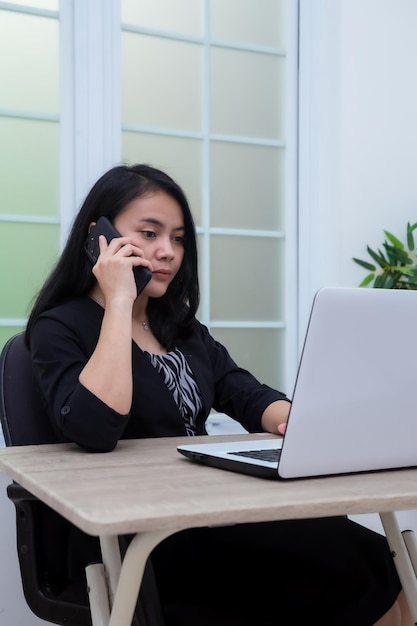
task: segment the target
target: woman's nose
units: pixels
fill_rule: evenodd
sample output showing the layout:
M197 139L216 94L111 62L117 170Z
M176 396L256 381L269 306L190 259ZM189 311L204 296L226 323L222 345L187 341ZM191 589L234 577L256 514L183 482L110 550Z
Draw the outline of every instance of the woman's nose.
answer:
M172 259L174 256L174 251L171 240L170 238L165 238L159 242L160 244L156 254L158 258L167 258Z

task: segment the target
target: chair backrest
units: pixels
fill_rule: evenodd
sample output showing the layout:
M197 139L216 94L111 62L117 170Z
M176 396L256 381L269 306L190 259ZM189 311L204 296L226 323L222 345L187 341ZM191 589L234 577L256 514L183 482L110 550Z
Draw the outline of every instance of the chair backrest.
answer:
M10 338L4 346L0 356L0 418L3 430L6 446L26 445L46 443L55 443L57 439L46 414L45 408L33 382L33 376L31 356L24 342L24 333L21 332Z
M14 502L16 509L17 549L24 594L29 607L38 617L61 626L91 626L91 616L85 579L74 579L68 575L68 561L73 552L75 537L79 544L85 547L84 534L17 484L8 485L8 496ZM57 440L40 396L34 384L31 355L24 342L24 332L12 336L6 343L0 355L0 418L6 446L12 446L53 443ZM150 560L146 567L133 625L158 626L165 625ZM126 550L127 538L121 538L121 549ZM99 556L98 538L88 537L88 546L92 540L96 542ZM82 555L87 558L87 552Z
M67 578L68 539L71 527L70 523L49 508L16 483L11 483L7 489L8 496L14 503L16 510L16 519L17 551L24 594L29 608L40 618L62 626L92 626L86 587L82 584L74 584ZM7 340L0 355L0 419L6 446L12 446L53 443L57 440L47 416L42 400L34 385L31 356L24 342L24 333L22 332Z

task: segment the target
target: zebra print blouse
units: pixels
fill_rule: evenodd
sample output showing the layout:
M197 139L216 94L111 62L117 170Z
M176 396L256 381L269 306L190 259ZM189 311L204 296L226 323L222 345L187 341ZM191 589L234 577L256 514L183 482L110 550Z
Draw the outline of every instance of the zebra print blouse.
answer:
M175 401L184 420L186 431L188 436L195 436L196 432L196 428L195 424L196 418L202 407L202 397L199 389L192 372L184 356L181 351L176 348L168 354L158 355L147 352L146 353L155 369L163 376L164 381L168 388L172 393Z

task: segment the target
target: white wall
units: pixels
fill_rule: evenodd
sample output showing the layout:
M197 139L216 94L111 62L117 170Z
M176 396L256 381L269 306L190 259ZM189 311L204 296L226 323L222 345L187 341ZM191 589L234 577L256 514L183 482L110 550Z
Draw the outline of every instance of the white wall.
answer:
M416 36L417 4L416 0L344 0L341 15L341 70L343 77L340 94L340 142L341 150L340 173L340 280L342 284L355 284L364 277L364 271L350 261L352 256L364 256L365 244L370 243L371 247L380 246L384 239L383 228L391 231L404 241L407 221L417 222L417 40Z
M415 35L417 24L417 2L413 0L301 0L303 41L301 49L300 162L300 209L302 222L300 232L300 281L302 316L307 316L315 290L325 284L357 286L366 273L352 261L352 257L367 258L366 245L379 248L384 240L383 228L389 230L404 240L407 221L417 222L417 39Z

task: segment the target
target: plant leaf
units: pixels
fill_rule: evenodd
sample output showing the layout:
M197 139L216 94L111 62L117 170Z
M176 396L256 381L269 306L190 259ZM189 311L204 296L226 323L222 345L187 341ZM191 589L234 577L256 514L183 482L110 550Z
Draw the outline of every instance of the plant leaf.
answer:
M408 275L410 280L412 279L416 279L417 281L417 267L413 266L415 267L409 268L403 268L407 270L406 274L407 273Z
M397 265L398 261L399 261L397 257L398 257L397 252L400 252L400 250L391 245L390 245L386 242L384 242L383 246L385 247L387 258L389 262L389 265L392 266Z
M413 232L417 227L417 223L411 226L409 222L407 224L407 244L410 251L413 251L415 248L415 244L414 239Z
M387 238L395 247L400 249L402 250L404 249L404 245L401 241L388 231L384 230L384 232Z
M355 258L353 258L353 262L354 261L358 264L364 268L373 272L376 271L376 266L368 262Z
M391 269L391 271L396 272L400 274L409 276L412 272L412 268L401 266L393 266Z
M395 236L390 231L384 230L386 238L382 245L382 251L378 248L376 251L367 245L367 251L373 262L368 262L354 257L353 261L365 269L371 272L365 276L359 286L362 287L371 286L375 288L396 289L408 289L417 290L417 252L415 252L416 243L415 238L414 231L417 231L417 222L413 223L408 222L406 231L407 237L405 245Z
M392 273L390 273L385 275L386 280L385 281L383 285L383 288L388 289L392 289L396 287L401 283L401 279L399 278L398 274Z
M371 257L377 262L380 267L385 268L389 266L388 262L383 255L380 250L378 250L378 254L372 250L369 246L367 246L367 250Z
M370 283L371 283L375 276L375 275L373 272L365 277L359 285L359 287L365 287Z
M387 289L385 288L391 289L398 281L398 277L394 274L390 274L389 272L385 272L378 275L375 280L374 284L374 288L382 288Z
M387 253L387 255L390 260L392 265L397 265L398 263L402 263L407 265L412 264L412 260L409 255L408 252L403 249L399 249L398 247L391 246L385 242L383 245Z

